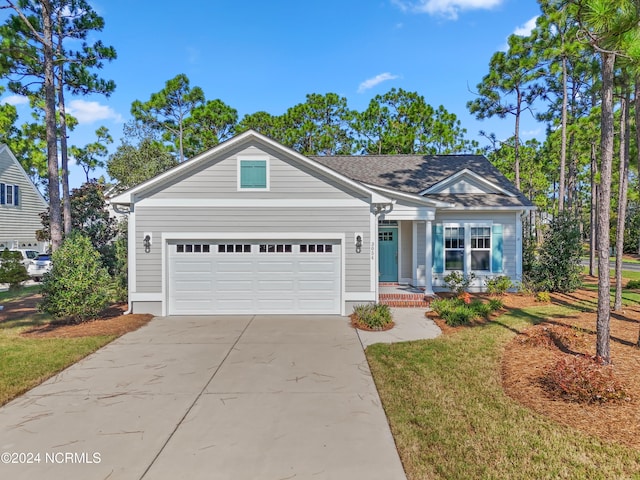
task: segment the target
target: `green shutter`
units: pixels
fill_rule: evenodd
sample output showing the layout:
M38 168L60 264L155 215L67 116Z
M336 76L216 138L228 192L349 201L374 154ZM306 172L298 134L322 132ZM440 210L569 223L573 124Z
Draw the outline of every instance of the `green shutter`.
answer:
M249 189L251 188L262 189L267 188L266 160L242 160L240 164L240 173L241 177L240 182L240 187Z
M492 273L503 273L503 225L492 225Z
M432 230L432 245L433 267L433 273L443 273L444 269L443 239L443 225L433 225Z

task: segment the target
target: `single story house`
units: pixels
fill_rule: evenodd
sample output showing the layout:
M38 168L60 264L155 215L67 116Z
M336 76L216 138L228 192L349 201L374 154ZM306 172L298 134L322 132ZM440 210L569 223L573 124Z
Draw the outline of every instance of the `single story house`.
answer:
M453 271L475 274L474 288L483 289L485 279L505 274L517 282L522 276L522 214L534 207L485 157L473 155L433 156L418 155L307 157L251 130L233 138L111 199L115 208L129 211L129 299L131 312L164 315L291 313L348 315L356 304L378 301L380 284L407 284L422 288L427 295L444 288L444 276Z
M43 229L40 214L47 210L48 204L40 193L7 145L0 144L0 250L9 249L25 249L41 251L45 251L47 243L38 241L36 237L36 231Z

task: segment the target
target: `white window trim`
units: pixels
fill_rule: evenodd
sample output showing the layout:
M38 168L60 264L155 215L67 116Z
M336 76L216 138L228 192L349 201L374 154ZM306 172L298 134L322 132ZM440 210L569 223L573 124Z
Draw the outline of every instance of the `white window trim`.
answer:
M481 275L487 275L493 273L492 268L492 246L489 250L489 270L471 270L471 228L478 227L489 227L491 235L492 232L493 221L490 220L484 221L477 220L472 222L443 222L443 243L442 247L443 275L445 276L450 273L455 272L460 272L460 270L449 270L446 268L445 241L444 229L448 228L457 228L464 227L465 231L464 248L464 262L462 271L465 276L472 272Z
M477 251L489 251L489 268L485 270L470 270L474 272L491 273L492 269L492 252L493 248L492 231L492 226L488 225L478 225L470 224L469 228L470 232L469 239L469 248L470 252L469 257L469 266L471 266L472 259L471 258L471 254L474 250ZM489 228L489 238L490 248L473 248L471 244L472 237L471 230L473 228ZM466 249L466 243L465 246Z
M237 191L247 192L256 191L270 191L270 159L268 156L260 155L241 155L237 157ZM241 165L242 161L264 161L266 165L266 188L242 188L241 183Z
M11 184L5 184L5 205L15 206L15 185ZM11 194L9 194L9 191L11 191Z

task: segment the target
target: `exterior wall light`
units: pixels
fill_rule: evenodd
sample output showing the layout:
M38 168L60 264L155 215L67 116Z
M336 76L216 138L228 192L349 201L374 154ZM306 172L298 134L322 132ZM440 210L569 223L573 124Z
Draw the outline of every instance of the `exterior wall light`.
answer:
M152 237L150 233L145 233L144 235L143 244L145 253L150 253L151 246L152 242Z
M355 236L355 241L356 253L361 253L363 237L362 238L362 233L356 233Z

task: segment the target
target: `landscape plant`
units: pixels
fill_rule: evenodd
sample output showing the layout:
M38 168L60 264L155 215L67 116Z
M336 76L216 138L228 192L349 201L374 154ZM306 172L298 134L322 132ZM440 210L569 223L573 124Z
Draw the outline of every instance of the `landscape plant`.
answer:
M438 316L444 320L446 324L453 327L463 325L467 325L476 320L482 318L488 318L492 312L499 310L503 308L502 302L489 302L485 303L480 300L474 300L469 303L460 298L442 298L431 301L431 309L436 312Z
M393 320L389 306L385 304L366 304L355 306L352 316L352 322L355 327L371 330L385 330L393 327Z
M95 317L109 304L109 288L111 280L107 271L102 265L99 252L93 247L89 238L74 230L64 241L60 248L52 254L52 271L44 277L42 285L42 301L39 307L41 311L45 312L57 319L67 318L73 322L79 323Z
M22 262L22 255L20 252L4 249L0 255L0 283L5 283L9 284L9 289L13 291L18 289L22 286L22 282L29 279L29 276Z
M449 290L457 295L459 295L467 291L471 283L476 277L472 271L470 274L466 275L461 272L453 271L444 277L445 284Z
M487 292L492 295L504 295L509 289L513 287L513 283L510 277L504 275L496 277L487 280L486 283L487 288Z

